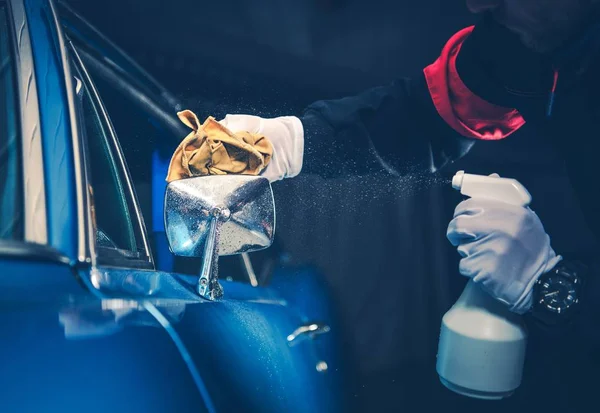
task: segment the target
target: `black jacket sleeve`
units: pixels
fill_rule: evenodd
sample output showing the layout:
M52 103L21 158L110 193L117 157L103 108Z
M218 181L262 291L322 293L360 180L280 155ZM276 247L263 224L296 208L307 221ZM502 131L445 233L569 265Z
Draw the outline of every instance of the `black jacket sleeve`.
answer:
M400 79L389 85L370 89L358 95L335 100L316 102L307 107L301 119L304 127L305 145L303 172L328 177L351 175L364 175L372 173L385 172L400 175L413 172L429 172L447 161L446 148L450 142L443 143L438 133L424 133L433 115L423 108L415 91L415 82L408 79Z
M370 89L356 96L333 100L315 102L306 108L301 118L305 135L305 144L303 172L328 177L386 172L398 175L433 172L468 152L473 143L472 139L464 138L457 135L449 136L447 127L440 118L432 104L424 76L414 79L399 79L388 85Z

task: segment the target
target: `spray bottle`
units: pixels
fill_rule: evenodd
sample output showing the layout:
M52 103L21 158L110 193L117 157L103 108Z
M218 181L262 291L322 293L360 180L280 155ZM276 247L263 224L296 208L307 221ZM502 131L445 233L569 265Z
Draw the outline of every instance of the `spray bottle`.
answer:
M455 305L443 316L439 341L436 369L442 383L452 391L465 396L482 399L502 399L510 396L520 385L526 349L527 331L520 315L510 312L508 308L481 289L476 283L470 280ZM527 206L531 201L531 195L519 182L513 179L467 174L459 170L452 180L452 186L466 196L470 197L500 200L514 205Z

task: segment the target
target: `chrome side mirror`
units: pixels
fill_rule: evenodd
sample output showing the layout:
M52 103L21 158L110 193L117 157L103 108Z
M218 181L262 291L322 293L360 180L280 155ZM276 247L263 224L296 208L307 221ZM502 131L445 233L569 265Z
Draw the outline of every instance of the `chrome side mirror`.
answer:
M218 281L218 256L232 255L255 251L269 247L272 243L275 230L275 210L273 194L269 181L263 177L240 175L213 175L173 181L167 187L165 198L165 227L171 253L179 256L203 258L198 284L198 295L211 300L220 299L224 293Z

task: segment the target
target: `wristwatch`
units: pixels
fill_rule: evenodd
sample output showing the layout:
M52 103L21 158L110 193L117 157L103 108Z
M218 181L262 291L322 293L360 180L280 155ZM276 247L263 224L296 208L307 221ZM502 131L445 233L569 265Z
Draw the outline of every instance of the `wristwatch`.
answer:
M533 291L533 303L531 311L531 315L538 321L547 326L554 326L566 324L572 320L578 309L580 304L585 275L587 268L582 263L574 261L569 262L562 260L555 268L539 277L534 286Z

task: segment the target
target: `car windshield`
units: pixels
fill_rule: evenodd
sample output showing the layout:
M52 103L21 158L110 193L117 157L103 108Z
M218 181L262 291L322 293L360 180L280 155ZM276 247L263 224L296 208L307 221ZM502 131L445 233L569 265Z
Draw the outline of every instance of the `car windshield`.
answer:
M0 239L18 240L23 238L23 211L21 181L21 136L18 116L17 91L15 69L14 51L7 18L7 9L5 3L0 1Z
M585 307L584 294L590 294L587 303L598 303L600 291L581 280L599 267L600 203L596 171L599 123L598 90L598 2L533 2L485 1L295 0L146 1L143 8L134 0L65 1L150 74L124 67L120 76L108 42L95 47L91 30L71 35L100 93L120 140L137 190L159 270L198 274L199 260L173 257L167 245L163 210L167 171L180 142L199 124L213 125L211 117L244 142L229 148L223 134L211 141L204 125L186 154L173 158L182 178L209 173L260 173L271 179L277 213L275 247L236 261L246 272L221 266L222 278L264 287L311 324L305 330L318 348L325 329L343 343L335 352L347 368L345 394L356 411L550 411L584 411L594 392L600 352L598 311ZM329 330L318 323L324 307L339 324ZM318 356L310 369L335 375ZM183 114L182 131L172 126L181 108L194 112ZM169 91L169 99L161 97L155 79ZM543 10L554 10L565 5L555 16L535 14ZM544 50L553 40L566 47L553 46L553 53ZM259 144L263 136L272 143L270 147ZM485 398L505 399L488 405Z

